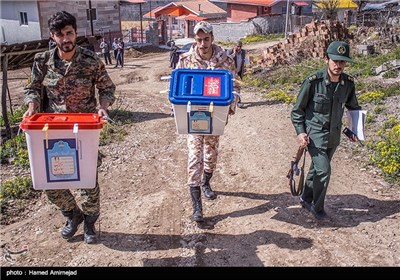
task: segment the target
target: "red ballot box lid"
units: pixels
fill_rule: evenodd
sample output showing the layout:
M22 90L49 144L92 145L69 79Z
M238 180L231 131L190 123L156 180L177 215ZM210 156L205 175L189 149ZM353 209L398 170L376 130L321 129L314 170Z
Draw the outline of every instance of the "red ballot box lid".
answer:
M76 123L80 129L99 129L103 128L104 123L104 119L95 113L38 113L28 117L24 118L19 127L24 130L42 130L47 123L49 129L72 129Z

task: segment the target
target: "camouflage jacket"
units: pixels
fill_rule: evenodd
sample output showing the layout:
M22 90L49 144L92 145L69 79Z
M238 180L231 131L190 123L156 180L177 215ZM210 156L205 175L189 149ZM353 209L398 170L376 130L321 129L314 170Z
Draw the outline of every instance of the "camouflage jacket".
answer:
M110 102L110 106L115 100L115 86L108 74L103 63L94 52L78 46L76 52L71 60L69 65L64 67L59 59L55 59L57 48L36 55L34 61L31 74L31 81L25 88L25 103L34 102L39 106L41 103L41 85L46 87L49 106L44 110L47 112L69 112L73 113L84 112L88 113L93 112L97 112L97 102L95 92L95 85L98 90L98 101L106 100Z
M189 52L181 54L176 68L202 69L222 69L229 70L232 74L235 79L237 79L237 74L235 74L235 66L234 61L231 57L227 55L223 48L217 45L213 44L213 54L210 60L203 60L198 53L196 44L194 44L189 51ZM234 100L230 106L232 115L235 111L237 103L239 99L236 94ZM239 93L240 89L238 84L234 82L234 88L235 92Z

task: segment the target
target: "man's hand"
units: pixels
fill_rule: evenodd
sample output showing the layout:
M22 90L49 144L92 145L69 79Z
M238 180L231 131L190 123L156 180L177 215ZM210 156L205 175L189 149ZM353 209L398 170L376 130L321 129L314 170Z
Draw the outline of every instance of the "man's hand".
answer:
M108 118L107 108L109 107L110 103L109 101L101 101L100 104L100 106L98 110L98 114L100 117L104 117Z
M309 143L309 138L307 134L305 133L300 133L297 137L298 142L301 148L306 148Z
M23 118L32 116L35 112L37 108L38 107L34 104L36 103L31 102L29 103L28 104L28 110L23 114Z

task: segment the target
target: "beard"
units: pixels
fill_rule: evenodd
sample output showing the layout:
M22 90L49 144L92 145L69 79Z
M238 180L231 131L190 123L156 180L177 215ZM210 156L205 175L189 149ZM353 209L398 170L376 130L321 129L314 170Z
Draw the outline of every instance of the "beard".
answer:
M61 44L57 44L58 47L61 51L66 53L74 51L74 50L76 46L76 41L72 42L64 42Z
M330 74L336 77L339 77L343 71L343 69L341 68L336 68L332 69L329 69Z

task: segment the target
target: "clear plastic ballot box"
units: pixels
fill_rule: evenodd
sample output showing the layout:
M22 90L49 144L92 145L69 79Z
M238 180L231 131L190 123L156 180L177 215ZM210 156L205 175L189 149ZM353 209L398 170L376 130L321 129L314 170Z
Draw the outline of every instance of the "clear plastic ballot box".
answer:
M28 150L32 180L34 189L59 189L94 188L96 183L98 151L100 132L103 127L104 121L98 114L86 113L39 113L25 119L21 122L20 127L25 132Z
M169 100L173 106L174 115L177 131L180 134L222 135L226 124L230 105L234 101L233 84L233 76L230 71L221 69L216 70L202 69L176 69L172 71L169 92Z

